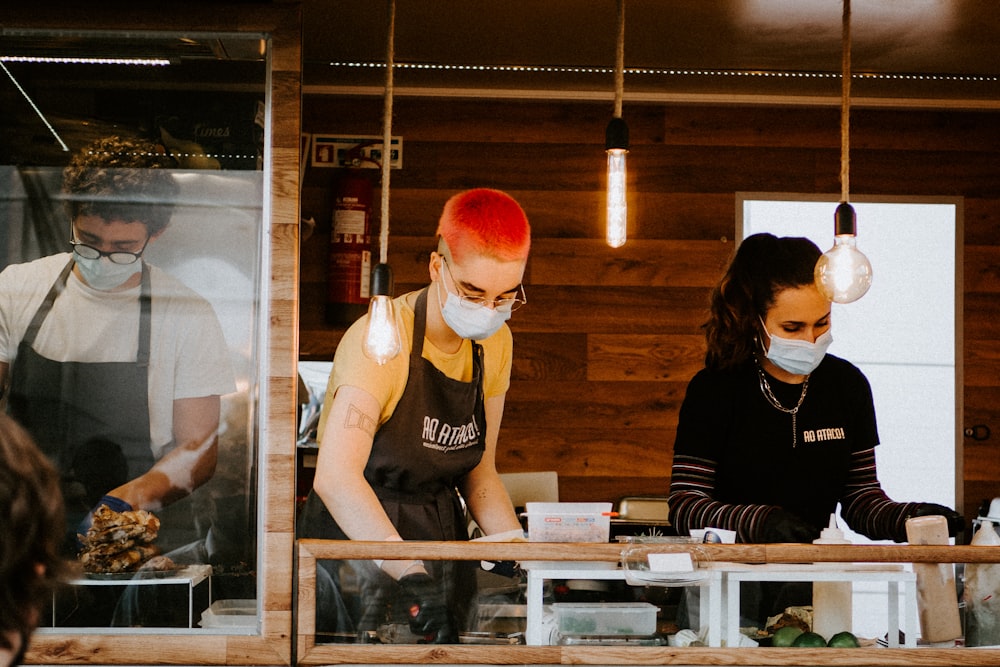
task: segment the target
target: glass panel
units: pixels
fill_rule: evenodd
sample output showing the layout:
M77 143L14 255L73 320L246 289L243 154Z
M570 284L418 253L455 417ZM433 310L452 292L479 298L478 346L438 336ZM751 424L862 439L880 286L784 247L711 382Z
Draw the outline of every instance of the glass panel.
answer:
M684 587L716 586L721 580L716 576L646 585L630 580L626 570L616 567L614 562L526 562L527 570L508 562L453 560L424 561L432 575L421 585L396 583L369 560L315 560L315 586L314 645L377 645L454 644L517 646L567 645L666 646L668 634L676 633ZM714 645L719 645L719 635L710 636ZM691 621L685 609L681 622Z
M48 32L4 29L0 58L0 220L0 373L7 379L6 409L25 424L63 473L67 518L66 552L80 567L72 586L58 593L40 621L48 628L205 628L205 633L254 632L257 626L257 494L256 490L258 365L257 337L264 252L264 110L267 78L265 41L261 34L102 32ZM65 168L87 156L76 172Z

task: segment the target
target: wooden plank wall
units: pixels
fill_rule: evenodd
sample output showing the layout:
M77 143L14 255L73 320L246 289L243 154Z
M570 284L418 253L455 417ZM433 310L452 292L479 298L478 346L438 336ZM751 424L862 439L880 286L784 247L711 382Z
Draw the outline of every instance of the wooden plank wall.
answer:
M745 191L839 195L839 108L625 105L632 143L629 165L630 240L621 250L603 244L603 136L611 105L590 103L396 98L393 133L404 137L404 166L392 174L390 258L399 293L427 281L426 265L440 208L448 195L480 185L507 190L521 202L532 221L534 242L525 282L530 305L514 315L515 361L497 460L502 472L557 469L562 500L614 500L627 494L664 494L668 488L674 431L686 382L701 366L704 349L701 329L709 293L731 253L735 231L735 193ZM960 423L989 425L995 437L980 442L964 439L964 511L972 518L981 499L1000 495L1000 222L1000 113L852 109L851 192L855 195L936 195L964 197L964 306L965 414ZM326 243L329 235L331 170L309 168L304 179L302 215L317 220L316 232L302 243L301 358L329 360L342 331L323 322ZM381 99L306 95L303 105L304 132L381 134ZM921 326L917 314L899 326Z

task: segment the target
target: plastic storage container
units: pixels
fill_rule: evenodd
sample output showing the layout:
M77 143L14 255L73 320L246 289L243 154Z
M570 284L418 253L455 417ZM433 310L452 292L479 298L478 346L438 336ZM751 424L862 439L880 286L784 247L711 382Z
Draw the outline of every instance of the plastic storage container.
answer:
M526 502L529 541L536 542L609 542L612 503L564 503Z
M813 591L813 621L812 630L828 640L840 631L853 631L852 596L852 582L814 582L812 587ZM836 514L830 514L829 527L822 529L820 538L813 540L813 544L848 545L852 543L837 526Z
M199 625L204 628L237 627L254 627L257 620L257 603L255 599L227 599L216 601L206 610L202 613Z
M556 619L556 629L560 635L581 636L649 636L655 634L657 606L643 602L630 603L553 603L551 607Z
M963 593L965 604L965 645L974 647L987 646L1000 646L1000 564L992 563L970 563L965 566L965 582ZM993 522L987 520L982 522L981 526L971 540L971 545L995 547L1000 546L1000 537L995 530Z

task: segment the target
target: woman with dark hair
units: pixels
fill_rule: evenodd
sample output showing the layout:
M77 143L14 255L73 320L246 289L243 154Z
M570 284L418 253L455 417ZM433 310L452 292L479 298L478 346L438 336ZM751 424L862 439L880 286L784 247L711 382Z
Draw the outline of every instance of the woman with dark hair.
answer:
M705 326L707 347L706 366L691 381L681 408L675 444L669 500L671 520L681 534L704 526L735 530L739 541L748 543L809 542L817 538L840 503L842 517L853 530L872 539L906 541L905 520L913 516L944 515L953 535L964 526L963 516L944 506L918 502L894 502L882 490L876 472L875 447L879 441L870 384L860 370L845 360L826 353L831 337L831 303L814 284L814 268L821 251L808 239L756 234L744 239L711 297L711 315ZM762 614L779 613L783 608L760 608Z
M40 451L25 430L8 416L0 413L0 667L9 667L20 663L27 648L30 636L54 586L68 568L60 554L64 527L63 508L58 473L50 462Z

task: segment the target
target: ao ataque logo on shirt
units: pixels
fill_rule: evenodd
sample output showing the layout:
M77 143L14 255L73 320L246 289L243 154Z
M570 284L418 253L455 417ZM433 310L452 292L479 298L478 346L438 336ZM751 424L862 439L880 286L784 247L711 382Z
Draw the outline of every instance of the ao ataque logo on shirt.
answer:
M442 451L448 451L464 449L478 444L481 431L474 417L466 424L454 425L445 423L441 423L439 419L424 416L423 437L425 447Z
M837 440L844 440L846 437L844 428L840 427L836 428L829 428L803 431L803 442L817 442Z

